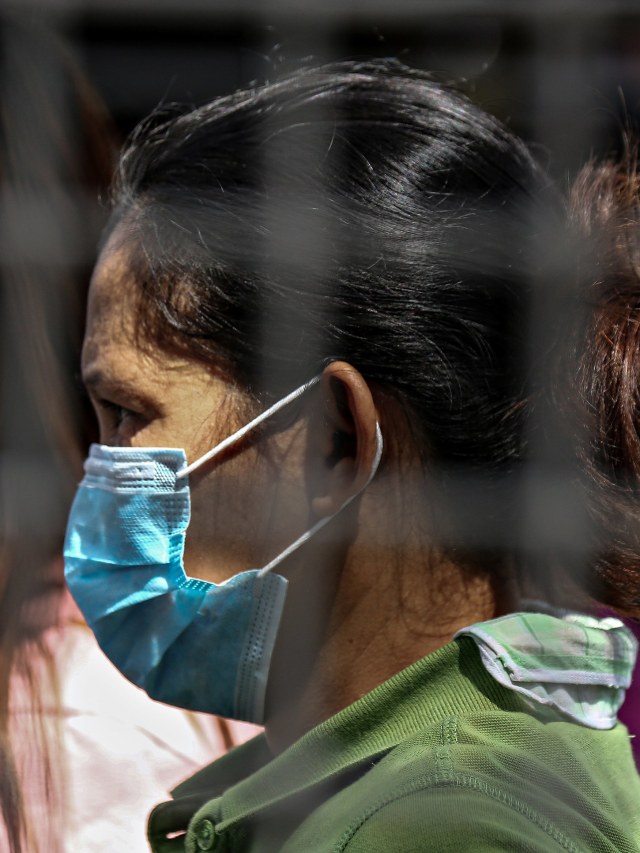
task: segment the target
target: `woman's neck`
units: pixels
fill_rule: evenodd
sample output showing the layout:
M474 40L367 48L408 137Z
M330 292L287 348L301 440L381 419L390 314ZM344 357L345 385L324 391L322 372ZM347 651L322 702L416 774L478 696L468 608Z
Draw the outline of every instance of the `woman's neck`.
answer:
M324 610L320 595L306 596L306 602L292 602L292 609L298 616L297 627L285 641L287 652L280 658L270 677L272 702L266 726L267 739L274 753L282 751L307 731L352 703L409 665L449 642L457 630L475 622L492 618L507 610L505 604L498 599L495 580L488 572L472 571L433 554L423 547L385 549L353 544L333 590L330 619L322 625L318 616ZM309 646L309 639L314 636L314 646Z

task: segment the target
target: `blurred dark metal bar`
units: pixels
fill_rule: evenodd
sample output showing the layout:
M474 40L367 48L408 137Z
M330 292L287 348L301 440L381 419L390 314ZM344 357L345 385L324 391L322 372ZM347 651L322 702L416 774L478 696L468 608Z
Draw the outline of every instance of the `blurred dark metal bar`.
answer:
M276 14L291 14L299 20L323 18L334 18L339 20L369 18L374 13L380 21L384 18L396 21L399 16L404 16L485 14L527 19L553 19L570 18L582 21L589 19L604 19L621 14L638 14L638 0L393 0L325 0L321 3L306 3L299 0L182 0L178 3L173 0L6 0L6 7L21 10L40 10L55 14L101 13L131 17L147 14L156 19L164 14L184 20L185 16L196 15L202 19L213 19L225 15L248 15L266 17Z

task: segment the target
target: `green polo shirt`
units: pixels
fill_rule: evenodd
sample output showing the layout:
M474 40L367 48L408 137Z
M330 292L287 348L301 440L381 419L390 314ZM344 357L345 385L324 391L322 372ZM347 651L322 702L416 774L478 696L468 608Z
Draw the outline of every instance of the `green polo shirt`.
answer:
M633 763L627 730L620 724L609 730L599 730L545 714L538 716L528 699L489 676L473 638L463 635L401 672L310 732L274 759L261 736L227 754L176 789L173 801L157 806L149 821L149 837L154 853L198 852L203 850L302 853L403 851L582 851L640 851L640 782Z

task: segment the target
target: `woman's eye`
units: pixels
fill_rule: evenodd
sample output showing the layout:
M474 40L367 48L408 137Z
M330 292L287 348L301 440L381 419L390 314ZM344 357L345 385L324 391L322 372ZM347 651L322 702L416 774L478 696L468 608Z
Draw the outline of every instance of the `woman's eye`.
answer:
M133 411L113 402L105 400L101 400L99 403L102 410L108 413L112 421L118 424L122 423L127 417L136 415Z
M133 433L140 429L145 420L143 415L131 409L109 400L101 399L97 401L99 420L106 436L119 431L129 433Z

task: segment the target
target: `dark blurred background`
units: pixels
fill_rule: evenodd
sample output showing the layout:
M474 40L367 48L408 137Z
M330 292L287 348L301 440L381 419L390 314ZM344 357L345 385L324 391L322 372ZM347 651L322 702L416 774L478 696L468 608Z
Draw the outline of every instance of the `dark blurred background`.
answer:
M474 97L536 145L558 176L582 163L593 150L607 150L618 145L620 124L635 118L640 104L640 3L634 0L625 4L609 0L512 3L395 0L355 3L253 2L151 3L129 0L126 12L116 12L117 4L88 4L68 13L60 24L82 55L85 67L125 131L161 99L199 102L252 81L272 77L279 69L306 61L378 56L395 56L414 66L434 71L446 79L461 81Z
M497 2L490 0L328 0L319 3L299 0L55 0L16 0L13 8L60 33L71 43L88 75L113 111L120 129L127 133L139 118L163 100L198 103L247 83L273 77L283 68L331 59L392 55L420 68L433 70L446 79L459 80L484 107L498 115L538 147L555 174L562 175L584 161L591 151L609 150L618 144L620 125L635 118L640 104L640 3L635 0L574 0Z

